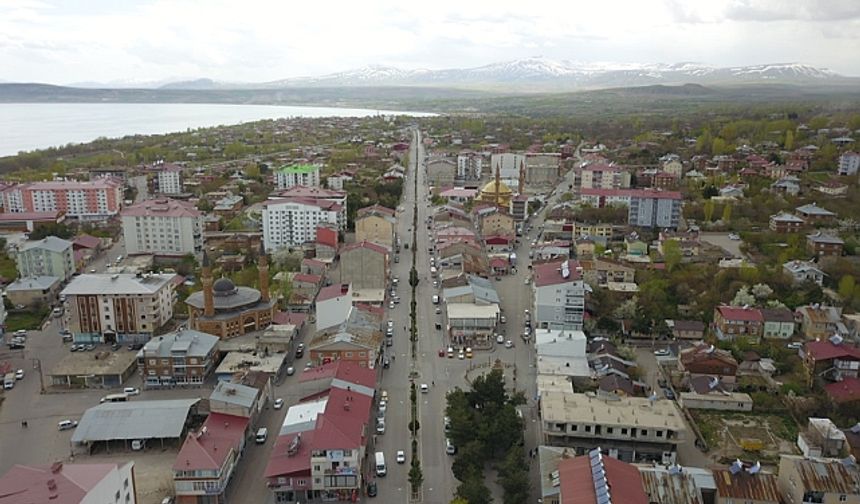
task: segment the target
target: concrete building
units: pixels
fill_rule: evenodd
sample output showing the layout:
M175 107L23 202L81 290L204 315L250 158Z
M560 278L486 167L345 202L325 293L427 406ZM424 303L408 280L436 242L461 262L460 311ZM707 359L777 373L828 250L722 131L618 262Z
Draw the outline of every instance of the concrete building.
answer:
M0 502L6 504L35 503L80 504L111 503L134 504L137 502L134 462L128 462L122 465L106 463L98 464L69 464L61 462L56 462L49 466L32 466L16 464L0 478Z
M536 328L551 329L582 330L585 310L585 285L583 281L581 269L576 261L565 260L535 265L533 271L534 324Z
M188 433L173 465L173 482L177 504L225 504L227 489L240 458L245 450L245 445L249 435L249 419L245 417L213 412L207 418L198 431Z
M525 183L529 186L547 186L556 183L560 175L560 167L561 157L560 153L528 152L525 156L524 171L525 169Z
M807 250L811 253L818 257L830 257L828 256L839 257L842 255L844 244L846 242L837 236L827 235L819 233L807 236Z
M665 191L649 189L582 189L580 196L582 201L596 207L604 207L608 205L624 205L628 207L628 224L637 227L650 227L675 229L678 225L683 202L681 194L676 191Z
M66 217L84 220L103 220L115 215L120 211L123 199L122 181L111 178L102 178L85 182L73 181L46 181L12 185L0 192L3 200L2 205L6 212L16 213L25 212L64 212Z
M480 342L485 343L491 340L497 326L500 314L500 307L496 304L481 305L469 303L446 303L446 311L448 324L447 328L451 344L459 345Z
M493 170L499 169L501 178L508 180L517 179L520 175L520 170L525 166L525 155L520 153L499 153L491 155L490 164L490 168Z
M61 294L65 296L69 318L68 328L72 332L76 342L135 343L148 341L154 332L172 318L175 299L173 274L85 274L74 278Z
M201 385L213 370L218 354L217 346L219 337L193 330L184 330L156 337L147 342L137 355L138 367L145 388L169 387L176 385Z
M609 504L614 502L626 504L649 504L654 501L648 498L638 469L634 465L625 463L606 455L606 451L598 447L582 456L572 456L569 449L554 447L540 446L539 450L542 500L543 504ZM683 504L702 504L686 502Z
M631 177L630 173L621 166L617 165L602 163L595 163L584 166L580 171L580 175L578 178L580 189L626 189L630 187Z
M189 328L215 335L223 339L227 339L262 330L271 325L277 302L269 297L269 285L268 266L266 254L261 250L258 259L259 281L260 290L244 286L236 286L229 278L223 278L213 281L208 255L204 251L201 278L203 290L191 294L186 300L189 312Z
M321 224L332 227L340 231L345 229L346 222L344 213L345 205L329 200L298 197L271 199L263 203L262 217L263 223L263 237L266 250L273 251L283 247L300 246L316 239L316 230Z
M719 468L712 470L713 478L717 488L715 504L733 504L737 503L752 504L781 504L780 491L776 475L760 471L760 465L748 465L736 461L729 469Z
M762 334L764 338L789 339L794 335L796 326L793 312L785 308L777 309L762 308L761 311L763 322L763 330Z
M180 166L173 164L166 164L161 167L157 173L158 189L158 193L166 195L175 195L183 193L182 169Z
M242 384L219 380L209 397L210 411L227 415L231 415L248 418L253 422L259 415L268 399L268 395L263 395L260 389Z
M679 395L679 404L688 409L700 409L726 411L737 411L750 412L753 408L753 400L748 394L742 393L715 393L701 394L694 392L681 392Z
M36 307L41 308L52 305L56 302L61 285L61 278L52 276L36 276L32 277L19 278L6 287L6 296L14 306Z
M343 284L348 284L352 286L354 296L360 300L364 300L381 303L384 299L389 272L389 258L390 250L384 246L371 242L363 241L345 246L341 251L340 277L339 281Z
M432 158L427 160L425 166L427 179L429 184L434 187L445 187L452 186L456 178L457 170L457 164L449 159L439 158Z
M382 323L382 311L364 307L356 307L351 308L347 320L334 327L317 333L308 345L311 362L316 365L320 365L339 360L354 362L361 367L376 368L377 362L382 351L383 337L381 329Z
M791 277L794 283L799 284L807 281L811 281L822 287L825 273L817 267L816 263L809 261L794 260L783 263L783 271Z
M317 316L316 325L316 331L321 331L338 325L347 320L353 303L353 292L350 284L334 284L320 289L316 299L316 312Z
M761 336L763 322L762 315L759 309L746 306L741 307L720 305L714 308L713 323L714 331L717 337L722 340L733 340L739 337L747 338L751 342L758 342Z
M73 243L53 236L49 236L41 240L25 243L19 250L16 256L17 267L20 277L50 276L59 278L64 282L70 278L76 271L74 256Z
M162 256L181 256L201 253L203 246L203 214L192 204L185 201L166 199L157 199L153 200L145 200L121 210L121 220L126 249L129 255L150 254Z
M374 242L390 248L394 248L396 241L396 215L395 211L377 204L357 210L355 220L355 241L360 242L365 241Z
M769 230L779 233L790 233L799 232L805 224L805 221L801 218L795 215L786 212L782 212L769 217Z
M480 154L470 151L463 151L457 157L457 169L456 178L462 180L479 180L482 175L482 166L483 162L482 157Z
M838 169L838 174L844 176L852 176L857 174L860 169L860 154L853 152L845 152L840 157Z
M276 189L283 190L296 186L315 187L320 186L320 166L306 163L298 163L300 164L285 165L275 170L274 176Z
M136 368L136 357L132 352L121 351L119 352L70 352L49 371L47 382L54 386L71 389L76 388L115 388L120 387L133 375Z
M856 504L860 503L860 472L856 463L837 459L809 458L793 455L780 455L778 485L786 504L802 504L811 503L834 504L841 503Z
M686 442L686 430L682 415L673 402L635 397L617 398L602 398L584 394L553 391L544 391L540 398L542 441L550 445L571 447L580 455L599 446L611 456L626 462L656 462L670 465L675 462L678 444Z

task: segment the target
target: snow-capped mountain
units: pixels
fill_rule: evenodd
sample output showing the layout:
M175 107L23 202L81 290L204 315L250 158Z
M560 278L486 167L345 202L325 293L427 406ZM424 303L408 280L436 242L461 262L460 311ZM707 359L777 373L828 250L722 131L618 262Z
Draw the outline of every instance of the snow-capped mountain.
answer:
M390 66L374 65L348 71L315 77L292 78L266 83L265 87L334 86L389 86L394 85L417 86L471 86L520 87L524 85L570 89L681 83L725 84L759 82L780 83L804 83L845 79L832 71L802 64L791 63L722 68L693 62L646 64L636 64L559 61L537 57L502 62L471 68L432 70L408 70Z

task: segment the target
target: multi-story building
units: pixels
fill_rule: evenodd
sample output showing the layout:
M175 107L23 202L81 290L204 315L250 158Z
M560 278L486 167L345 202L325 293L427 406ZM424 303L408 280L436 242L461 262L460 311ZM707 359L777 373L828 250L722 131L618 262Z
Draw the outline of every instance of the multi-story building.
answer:
M551 329L582 330L585 310L585 287L582 277L582 270L578 263L574 261L565 260L535 265L533 269L534 301L534 323L536 328Z
M180 166L172 164L166 164L160 168L157 175L158 187L158 192L162 194L167 194L174 195L183 193L182 173L182 169Z
M794 283L798 284L810 281L822 287L825 273L818 268L814 262L808 261L794 260L783 263L783 272L789 275Z
M90 464L65 464L61 462L56 462L49 466L32 466L17 464L12 467L0 478L0 501L11 503L51 503L74 504L109 503L133 504L137 502L134 462L128 462L122 465L108 463Z
M760 310L763 318L763 338L769 338L788 339L793 336L795 329L795 323L794 314L786 308L764 308Z
M818 233L811 235L807 235L807 250L811 253L818 257L833 256L838 257L842 255L844 244L845 242L837 236L829 235Z
M212 371L217 360L218 337L213 335L193 330L183 330L156 337L147 342L137 355L138 368L146 388L180 385L201 385Z
M520 176L520 170L525 168L525 155L520 153L497 153L491 155L490 162L490 167L493 172L498 169L500 174L500 177L507 180L516 179Z
M790 233L799 232L805 224L805 221L801 218L795 215L786 212L782 212L769 217L769 230L780 233Z
M426 163L426 175L429 185L436 187L445 187L453 185L456 178L457 168L457 164L449 159L441 158L429 158Z
M316 322L316 328L317 332L336 326L347 320L352 306L353 292L350 284L334 284L321 288L315 300L317 317Z
M20 213L25 212L29 213L62 212L68 217L84 220L102 220L117 214L121 208L123 192L121 181L113 178L100 178L92 181L47 181L19 184L8 187L2 191L3 206L6 212Z
M372 308L366 305L358 305L350 308L349 314L344 322L317 333L308 345L308 349L310 356L309 360L318 365L340 360L354 362L361 367L375 368L379 359L383 343L383 336L381 331L382 319L382 310Z
M821 340L807 341L801 353L810 383L819 378L825 378L831 381L840 381L850 378L857 378L860 373L860 349L844 342L837 338Z
M18 252L16 258L18 272L20 277L50 276L60 278L62 282L68 280L76 271L72 242L58 238L53 235L40 240L26 243Z
M524 182L530 186L541 185L547 185L555 183L558 179L560 175L561 154L556 153L530 152L525 154L525 162L524 164L525 178Z
M689 378L694 379L701 377L712 377L717 379L729 389L733 388L736 379L738 364L730 352L720 349L706 343L702 342L694 346L683 349L680 353L678 361L678 369L689 375Z
M482 157L480 154L470 151L463 151L457 157L457 171L456 178L463 180L477 180L481 178L482 174Z
M543 444L570 447L578 454L585 454L598 446L610 456L626 462L656 462L664 464L674 463L678 445L687 441L683 418L673 401L631 397L607 399L587 394L552 390L544 390L540 398L540 414Z
M299 164L285 165L275 171L274 175L276 189L282 190L297 186L316 187L320 186L320 166L312 164L301 163Z
M384 300L385 289L388 279L390 249L373 242L363 241L343 247L340 253L340 283L351 284L353 289L360 299L369 295L378 303ZM363 293L360 291L375 291L376 296L368 292Z
M356 242L367 241L375 242L390 248L394 247L396 236L396 215L395 211L377 204L357 210L355 220L355 238Z
M225 494L232 476L241 456L244 452L246 440L249 436L249 419L241 416L211 412L197 432L189 432L176 458L173 468L174 487L177 504L223 504L227 502Z
M146 200L125 208L121 212L122 229L128 254L151 254L163 256L182 256L188 254L196 254L202 251L204 222L203 215L193 204L185 201L166 199Z
M860 169L860 154L853 152L845 152L840 157L838 171L838 175L849 176L856 175Z
M801 456L784 454L780 456L778 483L785 504L805 504L809 503L834 504L841 503L856 504L860 503L860 470L856 464L846 460L819 458L806 458Z
M578 178L580 189L625 189L630 187L631 181L631 175L622 166L603 163L594 163L584 166L581 170Z
M837 214L822 207L813 202L813 203L800 206L795 209L797 215L803 219L807 225L826 224L832 223L837 218Z
M286 198L269 200L264 203L262 212L264 245L267 251L273 251L283 247L298 246L315 241L317 228L322 223L340 229L338 222L342 208L338 203L302 198Z
M718 306L714 308L713 326L714 331L719 339L724 340L733 340L738 337L744 337L753 342L757 342L761 336L763 321L761 312L758 308L727 306Z
M76 342L135 343L148 341L154 332L172 318L175 299L173 274L84 274L74 278L61 293L65 298L70 319L68 326Z
M682 205L682 195L676 191L665 191L649 189L581 189L581 201L596 207L603 207L609 205L624 205L628 207L628 224L637 227L677 228L680 217Z

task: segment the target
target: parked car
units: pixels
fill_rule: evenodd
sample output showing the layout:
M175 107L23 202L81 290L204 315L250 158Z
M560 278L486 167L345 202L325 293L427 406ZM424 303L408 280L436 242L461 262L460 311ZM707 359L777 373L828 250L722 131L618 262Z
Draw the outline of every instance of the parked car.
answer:
M506 317L503 315L501 315L500 318L500 322L501 324L505 324L506 322Z
M377 483L375 482L369 482L367 486L367 493L368 497L376 497L378 492L377 487Z
M406 459L404 450L398 450L396 453L396 462L400 464L401 464L405 463Z
M509 348L507 349L513 348L513 343L511 340L507 340L505 343L505 348Z
M300 358L303 356L305 347L303 343L299 343L297 347L295 352L295 356L296 358Z
M664 388L663 391L665 397L670 400L674 400L675 399L675 395L673 391L672 390L668 388Z
M58 430L61 431L67 430L75 428L78 424L79 423L75 420L70 420L66 419L59 422L58 423Z
M671 352L667 349L658 349L653 352L655 356L670 356Z
M139 388L131 387L127 387L123 389L123 393L124 393L130 396L135 396L140 394L140 390Z
M798 350L802 348L803 344L799 342L791 342L786 345L786 348L789 349L794 350Z
M429 391L429 387L426 383L422 383L420 386L420 389L422 393L428 393Z
M17 369L15 373L15 379L18 380L22 380L24 377L24 370L22 369Z
M503 344L505 340L504 341L504 336L501 334L497 334L496 337L496 342L499 344Z
M273 408L277 410L281 409L284 405L284 401L282 398L277 398L274 402L273 404Z
M291 376L295 374L295 368L291 366L287 368L286 372L287 376Z
M376 426L376 433L382 436L385 432L385 423L384 419L379 419Z

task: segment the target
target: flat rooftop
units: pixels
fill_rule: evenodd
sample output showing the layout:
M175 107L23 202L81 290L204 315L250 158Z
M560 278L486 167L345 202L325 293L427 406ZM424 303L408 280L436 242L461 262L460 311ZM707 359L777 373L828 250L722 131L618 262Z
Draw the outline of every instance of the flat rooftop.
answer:
M659 399L652 402L649 398L629 397L608 399L582 393L565 393L549 391L541 393L541 404L542 420L546 423L584 423L608 426L632 426L643 428L669 429L675 431L686 431L683 419L673 401Z
M265 356L242 352L228 352L215 372L218 375L238 372L243 371L260 371L273 374L277 374L278 371L285 362L287 353L276 353Z
M118 351L111 351L69 352L62 360L56 364L49 374L56 376L73 376L94 375L98 376L111 375L120 375L136 363L137 352L128 350L121 347Z

